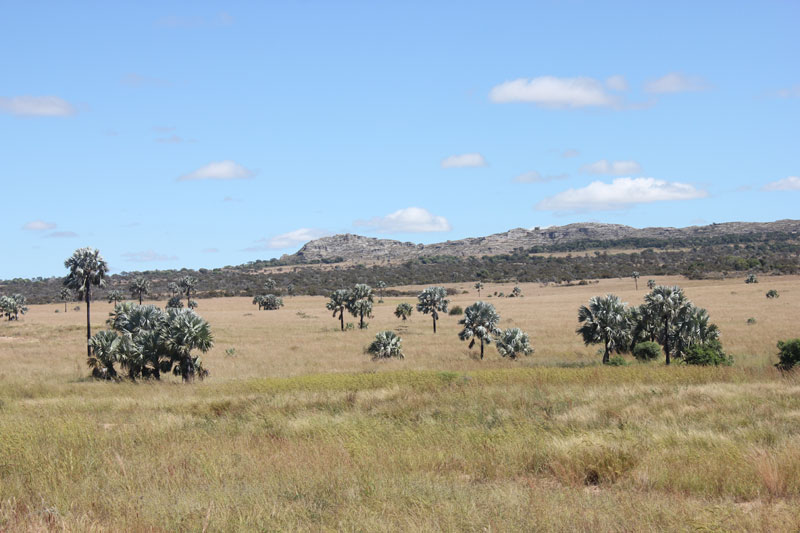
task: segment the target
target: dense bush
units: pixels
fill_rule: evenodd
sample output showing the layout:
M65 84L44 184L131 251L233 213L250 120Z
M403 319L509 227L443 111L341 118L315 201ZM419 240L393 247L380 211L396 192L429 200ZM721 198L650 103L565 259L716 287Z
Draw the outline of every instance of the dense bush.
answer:
M779 294L777 290L771 289L766 293L766 297L769 299L779 298Z
M800 338L797 338L784 341L780 341L776 344L779 350L779 362L775 366L782 370L789 370L800 364Z
M733 364L733 359L724 353L721 343L718 340L714 339L702 344L695 344L690 346L686 351L683 358L683 363L689 365L712 366L729 366Z
M367 347L366 352L372 355L373 359L389 358L393 357L404 358L401 345L401 338L392 331L380 331L376 336L374 341Z
M610 366L625 366L630 365L622 355L617 354L612 356L611 356L606 364Z
M659 357L662 352L661 347L658 343L650 341L644 341L646 342L641 342L635 345L632 351L633 356L640 361L645 362L653 360Z
M459 316L463 314L463 308L457 305L450 309L451 310L447 313L451 316Z

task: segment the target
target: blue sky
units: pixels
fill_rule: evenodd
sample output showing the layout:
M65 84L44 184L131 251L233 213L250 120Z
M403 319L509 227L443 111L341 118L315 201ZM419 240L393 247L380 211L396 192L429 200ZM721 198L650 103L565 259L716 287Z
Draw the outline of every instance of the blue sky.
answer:
M5 251L0 278L63 275L63 260L81 245L99 248L114 271L233 265L294 252L309 238L344 232L427 243L532 227L594 221L644 226L682 226L739 220L762 221L799 217L800 181L800 40L797 36L799 2L600 2L275 2L12 3L4 6L0 24L0 173L6 217L0 232Z

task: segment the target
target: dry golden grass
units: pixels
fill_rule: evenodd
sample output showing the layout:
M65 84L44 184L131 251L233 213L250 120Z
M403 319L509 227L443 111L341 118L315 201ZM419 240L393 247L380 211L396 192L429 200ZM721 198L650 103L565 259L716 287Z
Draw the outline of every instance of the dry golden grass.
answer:
M730 368L664 367L662 363L611 368L560 368L599 362L595 347L584 347L575 332L577 309L592 296L611 292L636 305L646 293L646 280L608 280L586 286L563 287L523 285L523 299L486 297L496 291L510 292L512 285L488 285L481 293L500 310L502 327L518 326L530 332L537 353L516 362L502 360L491 346L483 362L456 337L458 317L445 316L433 336L430 317L414 314L406 324L392 316L396 304L413 298L389 298L377 305L368 330L341 332L319 297L285 298L285 309L261 313L245 298L201 300L198 311L211 322L218 343L203 361L212 373L207 381L186 387L171 379L161 383L103 383L86 380L84 311L63 313L63 305L34 306L20 323L0 323L0 531L52 530L87 531L389 530L686 531L798 531L800 520L800 378L780 375L773 367L776 340L797 336L800 278L776 276L748 286L741 280L705 281L659 278L658 283L679 283L696 304L707 308L736 364ZM406 359L374 363L362 351L378 330L401 328ZM452 297L452 304L465 307L478 299L471 283L451 285L469 292ZM111 306L93 304L94 328L101 328ZM764 298L770 288L780 291L777 301Z

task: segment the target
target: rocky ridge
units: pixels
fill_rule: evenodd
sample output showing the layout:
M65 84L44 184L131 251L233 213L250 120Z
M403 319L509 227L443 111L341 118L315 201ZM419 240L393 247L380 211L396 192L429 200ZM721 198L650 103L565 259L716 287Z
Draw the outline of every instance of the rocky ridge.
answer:
M300 262L329 261L341 258L347 261L393 262L427 256L475 257L508 254L519 248L528 249L535 246L548 246L585 240L607 241L634 238L645 238L669 240L694 237L710 237L775 232L800 234L800 220L781 220L767 223L745 222L734 222L681 228L663 227L636 228L619 224L581 223L530 229L517 228L504 232L483 237L469 238L425 245L388 239L381 239L351 234L340 234L309 241L297 252L284 258Z

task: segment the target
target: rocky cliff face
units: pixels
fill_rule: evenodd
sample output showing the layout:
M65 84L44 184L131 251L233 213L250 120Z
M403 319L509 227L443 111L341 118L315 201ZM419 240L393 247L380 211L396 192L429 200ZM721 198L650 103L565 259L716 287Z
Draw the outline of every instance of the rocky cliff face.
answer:
M463 257L508 254L519 248L527 249L533 246L544 246L584 240L600 240L605 241L632 238L678 239L692 237L710 237L726 235L779 232L800 234L800 220L781 220L768 223L735 222L682 228L669 228L653 227L640 229L617 224L581 223L530 230L518 228L502 233L481 237L425 245L386 239L380 239L350 234L341 234L310 241L289 258L296 258L299 262L332 260L338 258L352 261L391 262L403 261L423 256L444 255Z

